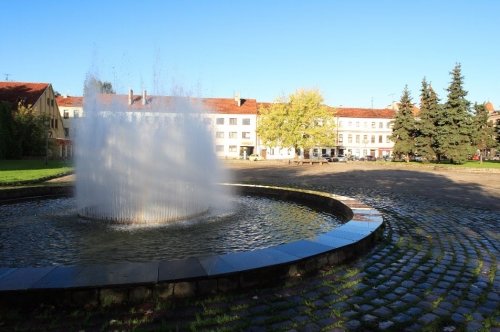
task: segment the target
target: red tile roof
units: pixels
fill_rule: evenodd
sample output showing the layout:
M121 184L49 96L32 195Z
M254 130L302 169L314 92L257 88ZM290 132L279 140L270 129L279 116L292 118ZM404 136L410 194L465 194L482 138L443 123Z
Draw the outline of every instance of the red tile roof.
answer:
M384 118L391 119L395 117L396 111L391 109L381 109L351 108L334 108L336 117L340 117L363 118Z
M59 96L55 98L58 105L58 106L69 107L83 107L83 97L67 96Z
M37 83L17 82L5 81L0 83L0 101L6 101L11 103L15 105L20 101L24 101L25 105L33 104L40 98L44 91L48 88L49 84L47 83Z
M257 114L257 103L255 99L241 99L241 103L239 107L233 98L189 98L190 102L201 105L202 108L210 112L225 114ZM132 105L128 105L128 95L102 94L98 97L101 103L108 105L114 103L127 106L129 110L138 111L151 111L155 105L163 105L167 106L172 104L177 97L166 96L146 96L147 101L146 105L143 105L142 100L142 95L133 95L132 99L133 101ZM79 103L78 107L83 105L83 97L67 97L69 98L58 97L57 99L58 105L75 106ZM182 99L185 97L178 97Z

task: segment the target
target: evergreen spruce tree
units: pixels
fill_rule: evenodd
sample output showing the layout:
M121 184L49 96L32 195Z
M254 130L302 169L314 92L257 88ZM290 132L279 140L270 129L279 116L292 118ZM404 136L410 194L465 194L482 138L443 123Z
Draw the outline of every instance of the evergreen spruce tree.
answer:
M438 98L431 85L427 83L425 77L422 82L420 108L419 118L416 122L415 153L423 157L425 160L430 161L436 159L435 144L434 138L436 134L435 122L439 111Z
M482 162L483 158L486 154L488 150L496 146L495 133L495 129L494 125L492 121L488 121L488 111L485 106L485 104L477 104L477 102L474 106L475 114L473 120L473 145L480 153L480 161Z
M451 72L452 80L447 90L448 92L447 100L444 106L443 116L438 119L436 136L439 156L440 154L450 159L450 162L460 164L464 163L470 155L474 154L474 149L472 146L472 131L473 133L472 118L470 112L470 102L465 98L468 92L463 89L463 77L461 74L461 65L457 64Z
M415 145L414 139L415 135L415 121L413 115L413 109L414 105L411 101L411 97L407 87L405 86L400 102L399 109L393 123L393 131L390 139L394 142L393 152L399 159L404 158L407 163L411 154L413 154Z

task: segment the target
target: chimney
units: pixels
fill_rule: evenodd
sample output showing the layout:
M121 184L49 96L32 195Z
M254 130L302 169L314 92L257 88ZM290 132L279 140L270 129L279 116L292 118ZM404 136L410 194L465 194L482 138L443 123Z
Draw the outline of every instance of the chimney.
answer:
M128 100L128 105L132 105L133 101L133 90L131 89L129 89Z
M147 92L144 88L142 96L142 105L146 105L147 103Z
M241 102L240 93L238 93L240 92L236 93L234 99L238 107L241 107Z

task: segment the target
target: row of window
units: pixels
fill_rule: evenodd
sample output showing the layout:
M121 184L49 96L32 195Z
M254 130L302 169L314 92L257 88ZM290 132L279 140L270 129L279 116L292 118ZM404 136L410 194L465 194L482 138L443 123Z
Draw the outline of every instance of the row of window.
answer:
M250 125L251 123L251 119L249 118L243 118L241 122L242 125ZM225 118L216 118L216 124L219 125L224 125L225 123ZM237 125L238 123L237 118L229 118L229 125Z
M69 118L69 114L70 114L68 110L64 110L63 113L63 117L64 119L68 119ZM73 116L76 118L80 117L79 116L79 112L78 110L74 110L74 112Z
M358 121L352 122L354 121L348 121L347 123L347 127L353 127L353 123L356 128L360 128L362 124L363 129L364 128L368 128L370 123L370 127L374 129L377 128L377 123L374 121L370 122L364 121L361 123ZM384 122L378 122L378 128L383 130L384 126ZM389 121L387 122L386 123L386 128L389 129L391 128L391 122ZM339 127L343 127L344 126L344 122L343 121L339 121Z
M251 137L251 133L249 132L241 132L241 138L244 139L250 139ZM225 137L225 132L221 131L217 131L216 134L216 138L220 139L224 139ZM237 139L238 135L238 132L229 132L228 138L231 139Z
M375 135L371 135L369 141L369 135L363 135L362 140L361 139L361 135L356 135L354 136L355 140L355 143L360 144L376 143L377 141L377 136ZM344 135L339 133L338 137L338 141L339 145L344 143ZM347 137L347 141L348 145L353 143L353 135L348 133ZM386 144L391 142L390 138L390 134L385 136L385 140ZM383 135L378 135L378 143L383 143Z
M229 145L228 150L229 153L236 153L237 151L237 145ZM224 152L224 145L216 145L215 148L216 152L220 153Z

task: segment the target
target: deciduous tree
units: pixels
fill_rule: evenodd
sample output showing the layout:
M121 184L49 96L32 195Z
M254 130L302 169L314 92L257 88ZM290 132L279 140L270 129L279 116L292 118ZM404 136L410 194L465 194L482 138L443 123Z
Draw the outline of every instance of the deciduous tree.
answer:
M307 149L322 146L333 146L335 143L334 122L333 113L323 103L323 99L320 93L315 90L298 90L287 98L280 98L270 105L259 109L259 116L257 129L257 133L264 144L271 147L283 147L283 148L294 147L296 155L300 148Z

